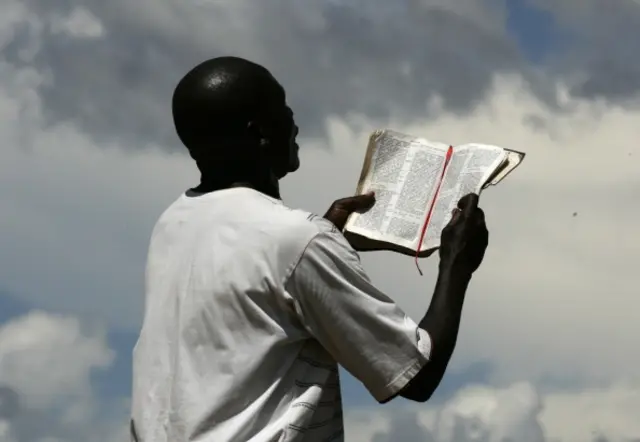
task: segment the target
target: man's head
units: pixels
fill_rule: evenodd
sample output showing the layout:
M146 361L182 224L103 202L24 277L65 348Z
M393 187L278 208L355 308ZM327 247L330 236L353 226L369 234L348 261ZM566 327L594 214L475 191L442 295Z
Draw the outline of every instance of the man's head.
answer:
M293 119L293 113L287 104L284 90L266 68L249 61L234 57L219 57L204 62L195 67L181 79L174 92L172 103L173 116L177 134L196 162L203 175L218 182L230 184L234 182L264 178L265 173L279 179L299 168L298 147L295 139L298 129Z

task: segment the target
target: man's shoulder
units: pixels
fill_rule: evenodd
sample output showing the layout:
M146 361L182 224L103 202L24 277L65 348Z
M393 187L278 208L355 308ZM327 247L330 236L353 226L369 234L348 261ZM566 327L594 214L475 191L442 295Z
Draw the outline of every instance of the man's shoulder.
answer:
M263 212L264 216L255 224L251 223L246 227L252 231L247 231L247 237L254 237L253 246L261 248L266 253L262 256L270 256L283 266L281 270L285 281L289 279L303 260L310 254L318 254L314 250L319 249L332 256L345 256L349 254L349 246L339 229L332 222L317 214L304 210L293 208L281 203L272 206Z
M299 209L295 209L282 205L277 211L279 212L277 216L278 229L284 238L297 239L301 240L304 244L304 246L317 236L324 234L336 235L340 233L333 223L318 214Z
M342 237L341 233L334 224L318 214L288 206L283 201L273 198L251 189L240 188L224 192L193 198L182 195L166 209L156 224L156 229L165 230L164 227L179 224L182 231L185 224L193 221L198 228L202 227L202 223L195 220L210 219L209 228L221 228L234 230L236 234L248 241L252 241L255 247L261 244L266 247L284 248L296 253L305 248L317 236Z
M283 253L289 256L296 256L295 261L320 254L332 257L346 262L352 260L359 263L359 258L339 229L329 220L315 213L299 209L291 208L283 204L276 211L271 218L272 226L267 228L274 241L274 245Z
M360 267L360 259L359 255L352 247L342 233L332 222L321 216L311 213L301 211L297 211L299 215L305 215L304 225L303 229L307 232L303 247L301 249L301 260L306 261L311 260L317 262L323 262L330 267L340 262L346 265Z
M284 209L289 211L290 217L290 222L294 225L300 228L313 233L314 236L322 233L335 234L340 233L339 231L333 223L321 216L317 214L298 209Z

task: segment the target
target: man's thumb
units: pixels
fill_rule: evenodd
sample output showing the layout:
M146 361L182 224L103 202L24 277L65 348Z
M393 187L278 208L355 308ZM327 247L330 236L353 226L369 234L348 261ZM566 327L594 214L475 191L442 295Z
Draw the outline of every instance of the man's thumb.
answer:
M365 211L371 208L375 203L375 196L374 192L368 192L368 193L351 197L345 198L335 202L338 209L351 213Z
M341 230L343 229L349 216L355 212L364 212L370 209L375 204L375 197L372 191L369 193L341 199L334 202L324 217L330 221Z

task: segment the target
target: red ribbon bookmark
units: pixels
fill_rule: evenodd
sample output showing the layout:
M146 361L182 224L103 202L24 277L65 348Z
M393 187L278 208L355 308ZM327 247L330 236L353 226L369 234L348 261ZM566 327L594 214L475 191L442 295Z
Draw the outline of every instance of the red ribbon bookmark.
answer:
M424 223L422 227L417 249L415 257L415 263L419 273L422 277L423 274L420 268L419 261L420 248L421 248L433 210L441 187L444 176L452 156L453 152L453 146L449 146L445 159L444 165L437 185L435 194L432 200Z

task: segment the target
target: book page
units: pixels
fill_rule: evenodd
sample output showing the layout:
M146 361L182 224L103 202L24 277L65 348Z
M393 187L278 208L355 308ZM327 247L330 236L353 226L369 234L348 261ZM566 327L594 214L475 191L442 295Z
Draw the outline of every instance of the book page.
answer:
M376 240L390 242L413 249L417 248L418 239L428 209L427 205L431 200L442 171L448 146L388 131L375 132L371 140L374 144L372 151L368 173L364 173L357 193L365 193L373 190L376 194L376 205L366 213L351 215L345 230Z
M420 251L440 246L441 232L450 220L453 209L457 207L458 200L467 194L474 193L479 195L484 185L487 181L502 164L506 160L507 154L504 149L496 146L470 144L455 148L443 180Z
M494 173L483 187L483 189L489 186L495 186L500 182L509 174L516 168L518 167L523 160L526 154L521 152L505 149L507 153L507 158L503 165Z

